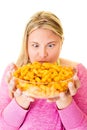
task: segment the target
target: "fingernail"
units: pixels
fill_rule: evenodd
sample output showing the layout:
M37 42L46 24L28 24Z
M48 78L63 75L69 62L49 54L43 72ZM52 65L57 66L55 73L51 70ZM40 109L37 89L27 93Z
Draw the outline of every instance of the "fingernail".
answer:
M62 91L59 95L60 97L64 97L65 95L64 91L63 93Z
M73 79L76 80L78 79L78 76L76 75L74 75Z
M73 85L72 81L71 83L70 81L68 84L69 87L72 87Z

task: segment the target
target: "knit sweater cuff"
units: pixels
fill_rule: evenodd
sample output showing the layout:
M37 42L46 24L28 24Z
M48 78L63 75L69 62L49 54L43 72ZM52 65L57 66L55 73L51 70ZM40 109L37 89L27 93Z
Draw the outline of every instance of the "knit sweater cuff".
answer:
M63 123L63 124L67 130L73 129L74 128L78 128L81 124L82 126L82 122L83 123L85 119L85 115L83 113L79 108L75 102L74 99L71 104L66 108L61 110L58 110L62 121Z
M16 102L15 99L13 99L8 106L4 109L3 114L4 121L9 125L12 126L17 127L21 125L24 119L26 114L28 111L29 110L25 110L20 107Z

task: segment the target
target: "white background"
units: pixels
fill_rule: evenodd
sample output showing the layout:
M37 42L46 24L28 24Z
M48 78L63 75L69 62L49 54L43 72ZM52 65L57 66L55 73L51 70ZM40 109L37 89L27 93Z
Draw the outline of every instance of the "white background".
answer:
M28 20L34 13L38 11L45 10L50 11L54 13L61 19L64 30L65 36L65 41L64 41L61 55L62 57L73 60L79 62L83 63L86 67L87 66L87 62L86 58L87 52L86 46L87 42L87 7L86 0L1 0L0 3L0 79L5 68L9 63L14 62L15 62L17 58L19 53L25 26Z

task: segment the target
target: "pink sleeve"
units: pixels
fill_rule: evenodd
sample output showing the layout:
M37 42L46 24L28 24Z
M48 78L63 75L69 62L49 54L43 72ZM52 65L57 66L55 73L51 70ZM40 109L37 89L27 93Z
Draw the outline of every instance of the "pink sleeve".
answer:
M8 95L8 86L6 82L6 75L9 70L10 65L8 66L7 67L4 73L0 82L0 115L1 117L1 113L3 110L7 105L10 101L11 100Z
M79 80L80 80L80 88L79 88L77 93L74 97L74 99L79 108L87 115L87 68L85 68L82 64L78 64L77 68Z
M23 122L26 114L27 114L28 110L25 110L20 107L16 102L14 98L4 110L2 114L2 116L5 122L11 126L15 127L19 127ZM16 117L15 115L16 113Z
M0 85L0 130L7 130L5 129L10 130L18 130L18 128L21 124L23 120L25 115L26 115L27 111L25 111L20 107L18 106L14 100L15 99L11 100L9 97L8 92L8 86L6 82L6 75L9 70L10 64L6 69L3 75ZM20 120L19 123L15 117L14 119L14 115L13 113L19 114L17 115L19 116L20 114L20 118L18 119ZM12 117L11 115L12 113ZM18 123L15 123L16 122Z
M73 100L71 104L66 108L62 110L59 110L59 112L62 122L65 127L66 130L86 130L87 128L87 118L86 114L83 113L76 104L74 100Z

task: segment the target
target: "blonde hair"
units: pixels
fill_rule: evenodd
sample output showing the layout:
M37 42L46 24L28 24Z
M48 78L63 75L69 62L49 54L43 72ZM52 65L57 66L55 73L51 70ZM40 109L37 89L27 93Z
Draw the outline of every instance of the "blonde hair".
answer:
M35 13L31 18L27 24L25 30L23 40L22 48L18 59L16 64L18 65L16 66L22 66L23 64L27 64L29 61L30 63L29 58L28 51L27 47L28 49L28 43L27 45L28 41L28 37L32 31L37 30L35 29L41 28L48 29L52 31L57 35L60 36L60 37L63 42L64 36L63 38L64 33L63 35L63 30L60 19L54 14L50 12L42 11Z

